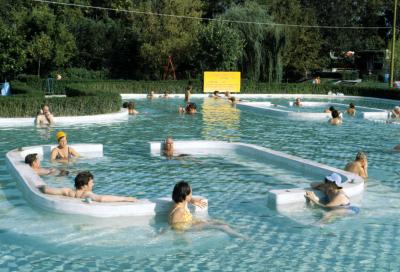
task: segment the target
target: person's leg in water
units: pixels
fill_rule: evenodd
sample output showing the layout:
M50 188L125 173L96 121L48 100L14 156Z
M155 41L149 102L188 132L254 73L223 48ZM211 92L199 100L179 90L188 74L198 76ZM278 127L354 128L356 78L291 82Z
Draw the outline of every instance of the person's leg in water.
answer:
M233 237L235 237L248 240L250 238L238 232L233 229L226 223L220 220L216 220L210 219L211 220L202 221L198 221L194 222L191 229L194 230L214 229L222 231Z

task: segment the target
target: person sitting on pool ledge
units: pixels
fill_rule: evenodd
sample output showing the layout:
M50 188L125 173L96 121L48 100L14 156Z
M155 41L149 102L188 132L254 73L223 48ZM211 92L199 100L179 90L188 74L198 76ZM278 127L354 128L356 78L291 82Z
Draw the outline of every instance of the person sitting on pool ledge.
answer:
M348 115L353 116L356 114L356 111L354 103L350 103L349 106L349 107L346 111Z
M293 102L293 106L301 107L302 105L301 99L300 98L296 98L294 104Z
M30 166L34 172L40 176L44 175L57 174L61 176L68 175L69 172L65 170L60 170L53 168L42 168L40 162L40 158L39 158L37 153L32 153L34 154L29 154L25 156L25 163L30 165Z
M339 112L337 110L333 110L331 113L332 118L329 121L330 124L333 125L338 125L343 123L342 118L340 118Z
M324 183L320 183L312 186L313 189L319 190L327 196L328 200L326 203L321 202L320 198L316 196L313 191L305 191L305 198L310 201L318 205L319 206L328 208L348 206L350 203L350 201L343 191L341 186L342 182L342 179L340 175L336 173L332 173L331 175L325 177Z
M138 200L133 197L118 196L108 195L97 195L92 192L94 185L94 178L92 174L88 171L84 171L79 173L75 178L75 190L70 188L53 188L46 185L44 186L40 186L39 189L45 194L65 196L75 198L80 198L84 199L88 198L93 201L100 202L137 202Z
M354 161L349 163L346 165L344 170L356 174L365 179L369 178L368 177L368 162L367 155L363 152L358 152Z
M67 143L67 136L65 132L61 131L60 131L56 134L56 138L58 142L58 146L54 148L51 152L51 161L65 162L69 162L70 159L80 157L80 154L76 152L73 148L69 147Z

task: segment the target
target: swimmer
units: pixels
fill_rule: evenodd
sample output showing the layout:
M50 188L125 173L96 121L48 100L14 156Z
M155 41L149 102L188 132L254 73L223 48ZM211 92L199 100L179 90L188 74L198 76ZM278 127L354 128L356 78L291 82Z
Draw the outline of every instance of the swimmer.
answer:
M400 118L400 107L398 106L397 106L392 110L391 114L391 118L397 119Z
M343 121L339 114L340 113L336 110L333 110L331 113L332 118L329 121L330 124L333 125L338 125L343 123Z
M132 102L129 102L127 106L128 108L128 114L131 115L135 115L140 113L136 110L135 109L135 103L131 101Z
M138 200L133 197L118 196L108 195L100 195L94 194L92 190L94 186L94 178L92 174L88 171L84 171L79 173L75 178L75 190L70 188L52 188L45 185L38 188L45 194L66 196L68 197L85 199L88 198L93 201L100 202L137 202Z
M168 158L172 158L173 156L174 149L174 145L172 137L167 137L165 140L163 148L163 152L166 157Z
M184 108L180 106L178 110L179 114L180 113L195 114L197 111L197 105L195 103L191 102L187 103L187 104L185 108Z
M353 116L356 114L356 111L354 103L350 103L349 106L349 107L346 111L348 115Z
M300 98L296 98L294 103L293 104L294 106L301 107L302 105L301 99Z
M344 170L356 174L365 179L369 178L368 177L368 162L367 155L363 152L358 152L354 161L349 163L346 165Z
M192 90L192 85L190 84L186 87L185 94L185 99L183 99L187 102L191 101L190 100L190 98Z
M155 94L154 91L149 91L147 95L147 99L151 99L155 98Z
M330 106L329 108L324 110L325 113L333 113L331 112L335 110L334 106Z
M168 91L165 91L163 96L161 97L164 98L170 98L169 93Z
M30 166L34 172L40 176L53 174L57 174L61 176L69 175L68 174L69 172L65 170L60 170L53 168L42 168L40 162L40 158L39 158L37 153L33 153L35 154L30 154L26 155L25 159L25 163L30 165Z
M123 108L128 108L128 106L129 102L124 102L122 105Z
M54 117L51 113L48 106L48 105L43 105L42 104L41 109L36 117L35 121L36 125L49 125L54 124Z
M219 96L219 91L214 91L214 92L212 97L216 99L221 98L220 94Z
M79 156L81 155L72 148L68 146L67 141L67 136L65 132L61 131L60 131L56 134L56 138L58 142L58 146L54 148L51 152L51 161L66 162L68 162L73 158L81 157Z
M227 234L241 238L247 238L233 230L230 226L223 222L218 220L206 220L208 221L194 219L188 207L189 203L198 207L203 208L207 207L207 202L202 199L196 199L192 197L192 190L189 184L184 181L180 181L175 185L173 190L172 197L174 204L170 213L169 218L169 223L174 230L185 231L191 229L202 229L209 228L221 230L227 233Z
M225 96L227 99L231 98L231 95L229 91L226 91L225 94Z

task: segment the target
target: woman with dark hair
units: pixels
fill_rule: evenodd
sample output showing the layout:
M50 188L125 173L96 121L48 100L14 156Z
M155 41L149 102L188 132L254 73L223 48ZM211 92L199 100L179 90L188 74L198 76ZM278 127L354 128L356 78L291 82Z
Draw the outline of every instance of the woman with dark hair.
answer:
M202 208L207 206L207 202L205 200L192 198L192 191L190 185L184 181L180 181L175 185L173 190L172 197L174 204L172 211L170 213L170 223L173 229L184 230L190 228L194 222L192 216L188 208L188 203L198 206Z
M332 118L329 121L331 125L338 125L343 123L342 118L340 118L340 115L338 111L337 110L333 110L331 113Z
M349 106L349 107L346 111L348 115L353 116L356 114L356 111L354 103L350 103Z

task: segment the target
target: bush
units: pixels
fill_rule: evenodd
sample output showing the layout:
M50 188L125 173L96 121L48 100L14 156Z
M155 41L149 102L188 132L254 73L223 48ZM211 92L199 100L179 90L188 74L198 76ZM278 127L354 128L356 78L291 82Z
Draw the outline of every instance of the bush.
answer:
M108 78L109 76L109 71L107 70L102 70L98 71L90 70L83 68L66 68L66 69L59 71L53 71L50 75L51 77L56 78L59 73L61 75L63 80L103 80Z
M34 117L40 109L41 105L48 104L51 110L55 116L70 116L89 115L109 113L118 111L122 102L119 94L114 92L98 91L95 92L77 88L77 86L73 87L66 87L66 97L45 98L42 92L23 83L19 82L12 82L12 90L16 95L5 97L0 97L0 117Z

